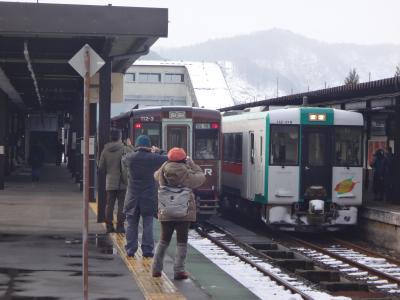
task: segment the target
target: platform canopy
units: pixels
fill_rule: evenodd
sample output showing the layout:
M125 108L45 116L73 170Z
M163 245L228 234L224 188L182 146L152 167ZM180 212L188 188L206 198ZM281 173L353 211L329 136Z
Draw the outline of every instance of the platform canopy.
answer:
M27 109L52 111L63 110L82 92L82 79L68 63L69 59L87 43L105 60L112 59L112 72L123 73L139 57L146 54L157 39L168 35L168 10L159 8L148 8L109 6L75 5L57 4L0 2L0 89L4 91L13 102Z

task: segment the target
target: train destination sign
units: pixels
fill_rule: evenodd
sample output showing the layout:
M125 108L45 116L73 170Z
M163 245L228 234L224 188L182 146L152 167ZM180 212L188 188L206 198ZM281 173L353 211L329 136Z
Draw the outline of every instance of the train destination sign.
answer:
M186 117L186 112L184 111L170 111L169 114L169 118L172 119L185 119Z

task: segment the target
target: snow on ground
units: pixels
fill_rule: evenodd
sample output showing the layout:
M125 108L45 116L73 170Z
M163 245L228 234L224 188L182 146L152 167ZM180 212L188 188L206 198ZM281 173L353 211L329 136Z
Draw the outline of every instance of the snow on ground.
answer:
M300 295L294 294L280 286L274 281L251 266L245 263L238 258L230 255L209 240L201 237L196 232L190 232L189 242L191 246L200 252L220 268L248 289L254 294L261 299L276 300L292 300L303 299ZM272 265L254 258L262 267L274 273L315 299L322 300L351 300L347 297L335 297L325 293L311 289L289 275L285 274L278 268ZM246 251L241 250L242 254Z

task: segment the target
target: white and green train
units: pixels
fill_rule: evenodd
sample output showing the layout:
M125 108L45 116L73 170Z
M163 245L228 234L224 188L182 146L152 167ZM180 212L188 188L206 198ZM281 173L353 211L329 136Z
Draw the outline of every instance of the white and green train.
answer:
M363 116L359 113L328 108L310 107L296 107L257 112L227 112L223 118L222 132L223 136L223 153L221 195L223 208L238 209L250 215L259 217L267 224L282 230L337 230L344 227L356 224L358 208L362 202L362 154Z

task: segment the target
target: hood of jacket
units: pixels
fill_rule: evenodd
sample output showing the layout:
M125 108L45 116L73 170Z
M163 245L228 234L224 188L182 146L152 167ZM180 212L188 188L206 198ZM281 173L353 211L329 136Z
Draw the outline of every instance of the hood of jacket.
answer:
M104 148L106 151L111 152L115 152L121 150L124 146L124 144L120 141L116 141L118 142L111 142L106 144Z
M164 177L166 180L168 185L175 186L181 185L187 177L188 175L188 168L186 164L182 163L171 162L167 162L164 166L163 169L163 173Z

